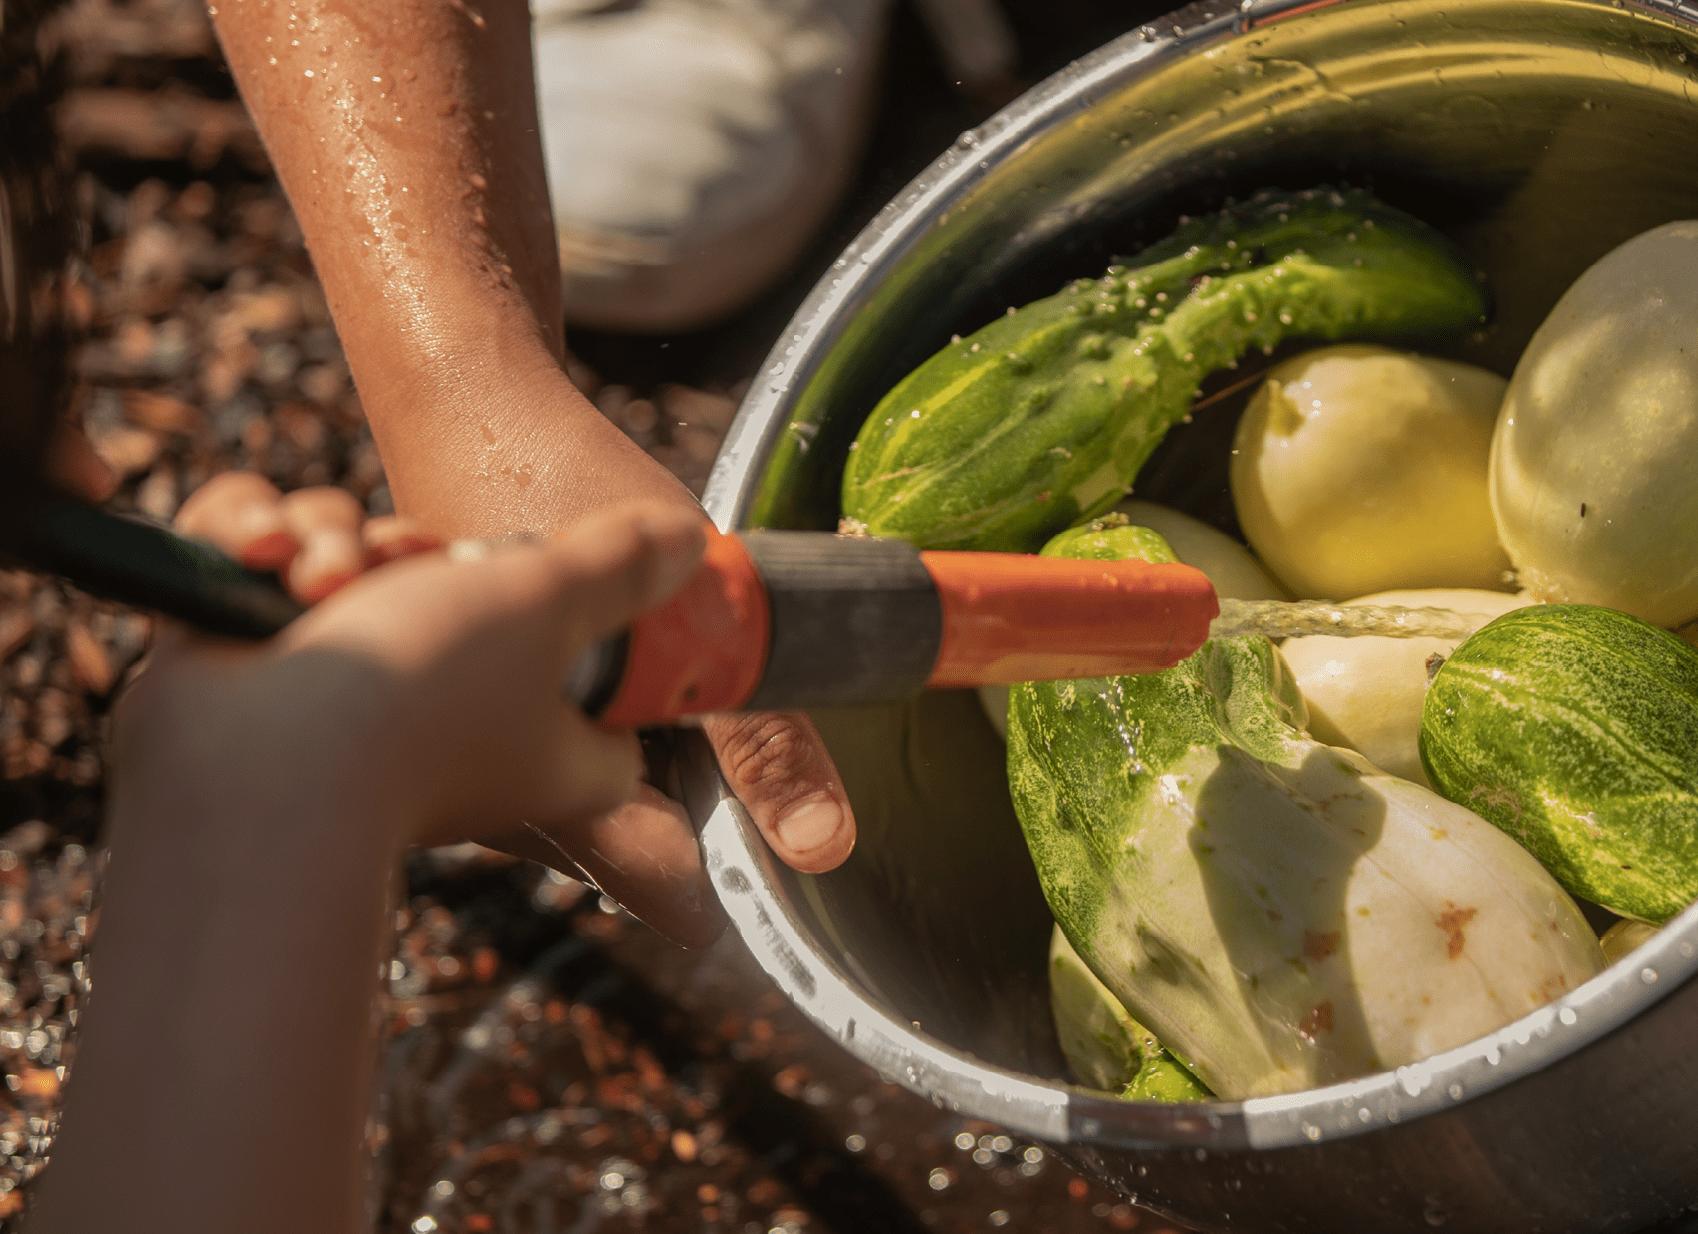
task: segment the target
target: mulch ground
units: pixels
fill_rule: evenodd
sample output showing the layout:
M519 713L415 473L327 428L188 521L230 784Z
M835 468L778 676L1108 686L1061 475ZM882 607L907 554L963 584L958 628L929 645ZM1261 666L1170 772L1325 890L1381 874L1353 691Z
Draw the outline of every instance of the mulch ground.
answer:
M382 1099L369 1127L376 1228L387 1231L903 1231L1172 1229L999 1128L950 1115L886 1082L822 1037L775 990L734 936L701 953L675 949L580 883L470 847L418 854L409 865L409 901L396 915ZM164 519L205 479L230 467L261 471L283 487L341 484L377 513L389 507L383 472L301 237L197 5L189 0L77 0L62 23L71 88L60 119L76 165L89 252L74 304L90 339L79 355L75 406L102 456L125 478L116 505ZM97 931L104 731L113 696L148 644L147 618L40 577L0 571L0 1075L0 1229L15 1227L32 1177L46 1165ZM578 379L609 418L699 492L743 384L814 277L868 217L958 132L984 118L997 95L955 90L911 11L896 11L885 91L860 181L838 217L784 285L729 323L691 335L653 340L574 334ZM1030 79L1149 15L1083 1L1063 8L1010 4Z

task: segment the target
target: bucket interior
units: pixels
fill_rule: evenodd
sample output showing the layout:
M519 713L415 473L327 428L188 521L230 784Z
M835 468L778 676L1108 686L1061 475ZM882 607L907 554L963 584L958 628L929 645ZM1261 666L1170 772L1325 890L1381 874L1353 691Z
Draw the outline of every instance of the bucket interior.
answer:
M1446 231L1488 275L1497 301L1494 322L1475 336L1420 348L1509 373L1532 332L1574 278L1605 252L1651 226L1698 215L1698 46L1689 27L1648 10L1563 1L1354 0L1234 28L1222 20L1193 38L1184 56L1151 57L1136 32L1034 93L951 153L980 165L932 210L880 219L895 240L821 343L795 368L779 409L784 423L734 499L741 526L834 528L846 448L880 395L930 352L1001 314L1169 233L1181 215L1208 211L1267 186L1358 185ZM1028 1075L1067 1079L1049 1016L1045 960L1051 923L1007 795L1002 746L971 692L936 692L903 705L815 712L857 813L859 844L846 866L817 878L774 869L773 880L812 933L817 946L891 1014L955 1049ZM1177 506L1235 533L1227 476L1228 444L1246 395L1222 398L1172 434L1137 479L1137 496ZM1204 389L1221 388L1264 365L1259 356Z

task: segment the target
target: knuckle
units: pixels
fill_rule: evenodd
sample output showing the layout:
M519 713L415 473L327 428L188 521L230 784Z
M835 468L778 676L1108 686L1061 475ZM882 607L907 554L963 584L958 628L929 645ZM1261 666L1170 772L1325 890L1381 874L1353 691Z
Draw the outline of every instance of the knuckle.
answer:
M795 721L786 714L758 713L728 717L716 724L717 750L721 764L728 777L739 790L766 798L803 795L815 786L798 784L799 775L810 763L810 746Z

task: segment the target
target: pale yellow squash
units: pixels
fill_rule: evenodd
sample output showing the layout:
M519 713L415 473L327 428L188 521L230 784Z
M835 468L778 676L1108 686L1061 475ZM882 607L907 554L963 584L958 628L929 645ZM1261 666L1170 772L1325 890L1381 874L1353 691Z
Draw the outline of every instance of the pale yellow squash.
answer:
M1430 656L1448 656L1458 641L1429 638L1341 637L1319 635L1287 639L1280 649L1309 707L1309 732L1323 743L1354 749L1382 771L1431 788L1419 758L1418 738ZM1528 597L1474 589L1397 590L1371 594L1346 602L1351 605L1395 605L1413 608L1434 607L1494 617L1532 602Z
M1668 628L1698 619L1698 221L1686 221L1645 232L1600 259L1571 286L1536 333L1515 370L1490 456L1491 496L1500 536L1525 586L1546 600L1587 603L1617 609Z
M1275 368L1250 403L1238 427L1231 467L1232 491L1245 537L1274 576L1298 597L1334 599L1394 588L1458 587L1501 588L1509 562L1498 543L1486 486L1490 445L1505 382L1484 369L1370 346L1350 345L1312 351Z

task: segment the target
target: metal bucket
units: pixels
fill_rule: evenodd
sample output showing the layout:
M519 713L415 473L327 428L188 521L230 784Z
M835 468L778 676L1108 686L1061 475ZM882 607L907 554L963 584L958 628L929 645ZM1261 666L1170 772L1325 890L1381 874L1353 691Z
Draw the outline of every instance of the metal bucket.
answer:
M769 357L718 459L705 502L720 526L834 527L845 448L881 392L948 339L1170 231L1176 219L1269 184L1359 183L1447 230L1489 274L1500 299L1495 327L1452 352L1507 373L1537 323L1576 275L1610 248L1655 224L1698 216L1698 10L1683 4L1529 0L1248 0L1238 7L1196 6L1118 40L1055 76L958 141L871 224L817 286ZM860 820L859 847L843 869L814 879L777 867L700 747L686 761L688 794L723 901L748 945L787 995L848 1050L932 1101L1044 1141L1135 1200L1206 1230L1576 1232L1636 1229L1698 1200L1698 909L1687 911L1647 946L1565 998L1475 1043L1407 1068L1292 1096L1183 1106L1123 1102L1067 1084L1048 1011L1045 960L1050 921L1007 798L1001 746L969 694L934 694L906 706L819 714ZM1198 419L1139 480L1140 494L1217 513L1224 486L1223 430Z

